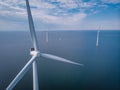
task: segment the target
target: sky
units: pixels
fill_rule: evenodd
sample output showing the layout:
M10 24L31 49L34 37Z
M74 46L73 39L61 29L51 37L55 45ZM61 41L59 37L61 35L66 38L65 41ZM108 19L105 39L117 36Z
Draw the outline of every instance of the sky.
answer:
M29 0L33 17L35 28L35 29L41 31L48 30L98 30L100 26L101 28L99 29L104 30L120 30L120 0ZM26 9L25 0L0 0L0 31L26 31L29 29L28 24L27 14Z

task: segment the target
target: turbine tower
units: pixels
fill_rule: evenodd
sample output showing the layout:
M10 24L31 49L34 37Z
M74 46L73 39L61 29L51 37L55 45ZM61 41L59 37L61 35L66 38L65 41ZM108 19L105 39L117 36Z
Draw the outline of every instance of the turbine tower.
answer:
M15 86L22 78L24 76L31 66L32 66L33 70L33 90L39 90L38 76L37 71L37 65L36 60L41 57L46 58L53 60L64 62L73 64L82 66L84 65L76 62L75 62L65 59L64 58L49 54L43 53L40 52L38 48L37 38L35 30L33 21L31 12L29 4L29 0L26 0L26 4L28 17L30 32L33 45L33 49L32 47L30 53L32 56L32 57L22 69L12 81L8 86L6 89L7 90L12 90Z
M99 43L99 35L100 31L100 27L99 25L99 30L97 32L97 38L96 43L96 47L98 47Z
M46 31L46 43L48 43L48 31Z
M98 47L99 37L99 33L100 31L98 29L97 34L97 38L96 43L96 47Z

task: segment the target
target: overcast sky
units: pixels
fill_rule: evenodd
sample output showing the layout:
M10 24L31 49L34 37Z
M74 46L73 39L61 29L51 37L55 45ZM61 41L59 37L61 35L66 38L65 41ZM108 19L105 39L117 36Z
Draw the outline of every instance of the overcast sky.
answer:
M100 25L102 30L120 30L120 0L29 0L31 8L35 26L36 30L96 30ZM3 30L6 31L27 31L28 29L28 23L26 9L25 0L0 0L0 30L3 31Z

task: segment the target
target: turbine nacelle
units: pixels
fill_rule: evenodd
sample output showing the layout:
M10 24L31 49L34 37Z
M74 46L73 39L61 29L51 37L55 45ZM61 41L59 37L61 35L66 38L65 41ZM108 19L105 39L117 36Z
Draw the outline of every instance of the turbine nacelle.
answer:
M40 56L40 52L35 50L36 49L32 48L30 50L30 55L35 56L33 55Z

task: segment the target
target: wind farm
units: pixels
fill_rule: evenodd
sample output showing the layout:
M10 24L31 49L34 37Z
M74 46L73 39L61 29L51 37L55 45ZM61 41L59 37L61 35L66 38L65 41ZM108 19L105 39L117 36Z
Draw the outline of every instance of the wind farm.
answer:
M119 23L120 23L119 17L120 13L120 0L0 0L0 90L120 90L120 55L120 27Z

